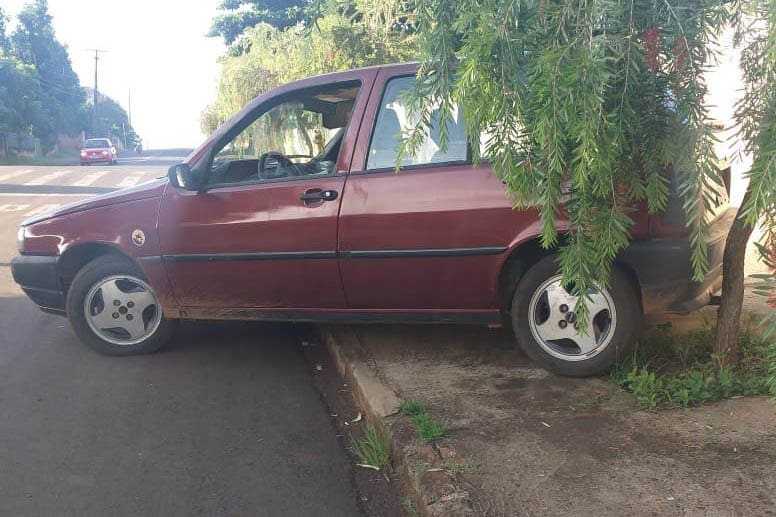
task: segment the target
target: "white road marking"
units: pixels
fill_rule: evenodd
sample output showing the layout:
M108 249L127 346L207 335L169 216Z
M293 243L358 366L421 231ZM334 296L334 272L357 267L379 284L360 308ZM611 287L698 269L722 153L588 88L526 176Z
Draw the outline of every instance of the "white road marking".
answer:
M25 204L0 204L0 212L14 212L23 210L27 209L31 205Z
M22 169L24 170L19 170L8 173L1 175L0 176L0 182L1 182L29 173L34 171L31 169Z
M72 193L8 193L0 192L0 197L92 197L96 194Z
M89 186L96 182L99 179L107 174L107 171L103 171L99 172L93 173L83 177L76 182L72 184L72 186L83 187Z
M25 186L40 185L44 185L67 174L71 172L70 170L63 170L61 171L56 171L46 175L40 177L25 183Z
M133 174L135 175L125 177L118 185L119 188L123 188L132 187L138 184L142 177L142 173L138 174Z
M30 210L24 214L25 217L29 217L33 216L55 209L61 205L58 204L46 204L39 206Z

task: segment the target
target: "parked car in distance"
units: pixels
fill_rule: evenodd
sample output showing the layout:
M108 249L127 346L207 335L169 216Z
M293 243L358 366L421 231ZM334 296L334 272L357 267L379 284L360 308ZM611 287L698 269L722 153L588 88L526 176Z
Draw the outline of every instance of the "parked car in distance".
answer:
M117 164L117 150L109 138L92 138L87 139L83 147L80 151L80 164L83 166L99 163L107 163L113 165Z
M448 126L448 147L441 149L439 127L432 127L416 155L404 157L401 173L394 171L401 130L412 121L402 94L412 85L416 65L392 65L318 76L282 86L253 100L164 178L66 206L24 221L18 235L19 255L12 261L13 278L43 310L67 316L77 336L102 353L123 355L156 351L169 339L176 321L184 319L234 319L324 322L458 323L496 325L509 321L524 352L558 374L579 376L602 373L633 347L643 314L658 311L686 312L706 304L720 285L724 240L734 213L727 209L726 193L719 193L719 208L708 239L710 273L700 282L692 282L685 217L675 188L666 212L651 215L644 205L634 205L632 243L617 259L609 286L589 293L588 333L579 331L574 298L563 288L554 253L539 246L540 223L536 210L517 211L486 160L473 165L460 112ZM568 231L568 221L560 219L558 232Z

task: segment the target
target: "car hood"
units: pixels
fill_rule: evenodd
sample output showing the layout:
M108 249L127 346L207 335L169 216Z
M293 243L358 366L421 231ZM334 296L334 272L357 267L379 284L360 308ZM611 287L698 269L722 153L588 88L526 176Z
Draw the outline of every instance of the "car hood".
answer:
M161 196L168 181L166 177L152 180L133 187L118 190L71 203L66 204L47 212L42 213L27 219L22 222L22 226L26 226L40 222L51 218L102 207L122 203Z

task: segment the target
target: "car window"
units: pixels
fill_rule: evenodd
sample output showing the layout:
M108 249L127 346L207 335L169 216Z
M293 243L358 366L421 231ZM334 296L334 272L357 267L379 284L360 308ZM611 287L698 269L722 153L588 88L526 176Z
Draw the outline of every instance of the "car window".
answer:
M258 116L234 138L223 146L214 157L208 184L216 184L247 182L263 182L331 174L335 168L340 146L358 91L358 87L337 87L321 91L303 94L275 106Z
M398 151L402 136L417 123L418 117L409 110L405 99L414 82L414 77L400 77L389 81L385 90L377 117L369 150L367 165L368 170L395 168ZM466 161L468 149L462 115L457 108L453 108L452 119L448 124L448 140L446 150L442 151L438 113L433 114L427 133L415 155L404 155L401 166L413 166L440 163Z

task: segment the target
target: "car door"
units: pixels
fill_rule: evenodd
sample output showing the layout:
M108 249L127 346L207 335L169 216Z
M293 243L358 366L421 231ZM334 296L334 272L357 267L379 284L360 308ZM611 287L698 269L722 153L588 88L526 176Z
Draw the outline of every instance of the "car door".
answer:
M462 119L456 112L449 127L449 144L445 152L440 149L439 127L432 128L416 155L406 157L398 174L394 169L401 129L411 123L402 95L413 85L412 66L404 69L382 69L376 80L357 145L360 151L354 158L341 208L339 238L342 277L349 306L354 309L400 310L456 310L492 312L497 306L497 276L506 250L517 229L525 226L529 215L513 211L503 185L492 174L489 164L471 165Z
M351 141L355 139L366 102L361 92L370 90L375 71L350 75L340 74L336 83L319 78L293 92L286 88L248 114L252 121L236 123L246 127L228 141L214 143L207 186L199 192L170 186L166 190L159 216L159 234L164 263L176 301L184 308L219 308L225 311L207 313L215 317L234 317L229 308L298 309L310 310L345 307L336 253L337 220L346 174L352 154ZM238 312L236 317L249 317Z

